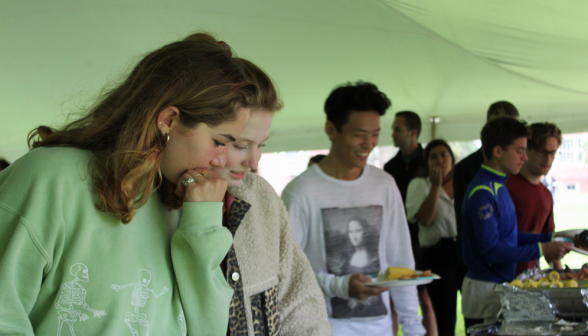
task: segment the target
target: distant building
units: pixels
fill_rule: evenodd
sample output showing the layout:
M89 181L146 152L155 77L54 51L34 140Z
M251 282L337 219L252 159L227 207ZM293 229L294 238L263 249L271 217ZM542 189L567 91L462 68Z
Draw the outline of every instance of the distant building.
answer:
M588 146L588 133L577 133L573 134L563 134L562 143L554 161L550 174L555 180L556 193L570 193L588 192L588 158L587 154Z

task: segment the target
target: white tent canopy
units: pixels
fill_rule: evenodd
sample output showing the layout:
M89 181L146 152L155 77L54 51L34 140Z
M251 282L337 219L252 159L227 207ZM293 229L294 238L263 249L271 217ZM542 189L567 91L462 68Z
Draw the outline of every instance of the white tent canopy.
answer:
M389 129L395 111L409 109L418 112L425 124L421 141L428 141L430 134L430 117L440 117L436 136L451 140L477 139L489 104L498 100L509 100L518 107L523 119L532 122L549 120L557 123L566 132L588 131L588 1L495 1L439 0L395 1L309 0L287 1L252 0L241 1L159 0L141 1L119 0L95 0L18 1L0 0L0 100L2 107L0 126L0 155L13 160L26 152L26 134L38 124L57 125L65 121L64 115L72 111L79 112L105 84L114 82L146 52L196 31L208 31L230 44L239 56L250 59L267 71L280 86L286 108L276 116L267 150L272 151L328 148L329 144L323 130L325 118L322 109L326 96L336 85L349 81L363 80L373 82L392 99L394 105L382 121L381 144L390 144Z

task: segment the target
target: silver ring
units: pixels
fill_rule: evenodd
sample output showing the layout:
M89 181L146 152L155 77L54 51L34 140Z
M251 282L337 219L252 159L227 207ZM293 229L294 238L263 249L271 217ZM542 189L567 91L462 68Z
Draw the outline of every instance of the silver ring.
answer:
M188 177L190 178L185 178L187 179L183 180L183 184L186 188L188 184L193 182L195 181L193 177Z

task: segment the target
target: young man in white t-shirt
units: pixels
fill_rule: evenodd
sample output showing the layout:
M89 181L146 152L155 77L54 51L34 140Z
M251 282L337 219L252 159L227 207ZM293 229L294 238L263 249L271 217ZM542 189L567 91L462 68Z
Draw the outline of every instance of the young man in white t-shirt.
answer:
M282 197L289 211L295 237L308 257L325 296L330 321L334 335L393 335L390 308L390 294L393 299L405 335L424 335L425 331L417 314L418 306L417 290L414 286L393 288L369 287L364 284L372 281L368 274L375 274L391 266L414 268L410 237L401 196L393 178L382 170L366 164L369 154L377 144L380 130L380 118L391 105L390 100L371 83L359 82L338 87L330 95L325 104L327 119L325 130L331 141L330 153L322 161L310 167L287 186L283 192Z

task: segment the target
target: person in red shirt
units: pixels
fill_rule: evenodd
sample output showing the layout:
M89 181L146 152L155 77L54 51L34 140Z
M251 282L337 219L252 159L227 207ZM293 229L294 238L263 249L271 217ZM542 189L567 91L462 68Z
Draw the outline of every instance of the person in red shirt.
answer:
M551 193L541 182L541 177L549 173L556 153L561 143L561 131L554 123L534 123L530 127L531 134L528 140L527 152L528 160L524 162L519 174L509 176L506 184L516 209L518 228L519 232L532 233L547 233L554 232L555 228L553 216L553 199ZM516 264L516 275L537 266L538 260ZM560 260L556 260L552 262L554 268L562 268Z

